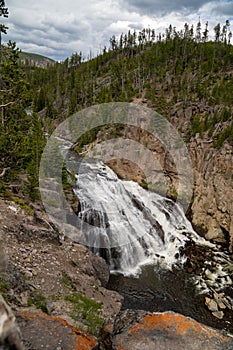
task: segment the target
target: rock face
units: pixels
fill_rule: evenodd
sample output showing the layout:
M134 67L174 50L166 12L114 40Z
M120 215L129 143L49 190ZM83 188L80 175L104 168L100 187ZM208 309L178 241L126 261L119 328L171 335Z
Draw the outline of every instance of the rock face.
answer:
M195 170L195 177L194 200L191 207L192 213L192 221L197 231L205 236L205 238L221 243L226 242L231 252L233 247L233 207L232 203L233 193L232 179L233 167L233 148L229 144L225 143L221 149L211 148L210 145L204 143L200 138L196 137L190 144L190 148Z
M225 127L229 126L228 122L220 122L215 125L212 136L209 136L208 130L201 135L197 132L187 144L192 161L194 173L194 191L193 202L191 205L191 219L196 231L207 239L226 244L231 253L233 249L233 207L232 203L233 187L233 180L232 176L233 166L233 147L226 140L219 149L214 143L216 137ZM182 130L184 137L186 137L188 129L189 131L194 118L198 117L203 122L205 118L211 117L217 115L219 119L224 106L219 105L213 106L206 105L204 102L198 103L191 103L189 107L184 107L182 100L171 108L167 113L168 118L177 130Z
M232 338L222 334L222 333L199 323L194 320L173 312L146 314L142 311L125 310L117 316L112 332L109 330L113 350L129 350L133 349L156 350L178 350L182 349L189 350L229 350L233 348L233 342ZM102 348L107 349L102 344Z
M16 323L15 317L12 312L10 308L6 303L0 294L0 349L5 350L22 350L24 349L20 338L20 333L18 327Z

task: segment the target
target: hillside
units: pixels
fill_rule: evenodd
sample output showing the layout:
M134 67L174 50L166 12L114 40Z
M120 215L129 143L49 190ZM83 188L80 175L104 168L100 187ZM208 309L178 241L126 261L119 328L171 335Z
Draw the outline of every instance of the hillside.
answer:
M115 42L112 49L87 62L82 62L80 55L76 54L61 64L51 67L47 70L36 73L30 77L29 81L33 89L33 102L37 111L43 111L53 118L64 119L76 111L95 104L117 101L122 102L130 102L142 100L144 104L171 120L174 109L186 109L192 105L200 110L193 118L186 112L186 123L177 125L187 140L199 132L202 137L208 131L208 138L213 136L213 143L214 147L220 147L225 139L232 139L232 130L226 122L231 122L232 116L231 108L233 87L232 81L233 69L233 46L223 41L197 41L187 28L187 33L177 33L171 28L165 39L153 42L151 38L145 36L144 42L132 43L132 34L128 34L125 44ZM44 81L42 87L38 79ZM176 120L176 124L180 122Z
M33 101L35 110L39 113L47 130L51 129L55 125L75 112L93 105L110 102L130 102L147 107L159 113L170 121L179 132L187 144L192 158L195 176L195 186L189 216L197 231L209 239L213 239L232 248L233 230L231 217L233 216L231 203L232 179L232 156L233 134L232 100L233 88L233 47L222 34L213 41L208 41L208 37L199 38L187 25L183 32L178 33L170 26L163 37L154 38L147 30L142 31L142 37L135 38L134 33L123 36L118 40L111 38L112 49L87 62L82 62L80 55L76 54L61 64L52 66L45 70L35 71L34 75L28 75L29 81L33 91ZM163 155L157 150L160 161L163 165L170 188L168 194L173 197L177 190L172 168L170 164L166 165ZM96 136L101 139L100 133L94 133L81 142L82 146L86 143L93 141ZM125 166L125 176L132 177L132 171L129 166ZM113 169L122 173L122 163ZM150 147L150 142L145 135L144 144ZM133 138L137 140L136 132L131 132Z
M49 58L38 54L23 52L21 51L19 54L19 59L21 64L27 65L44 68L47 68L47 66L56 64L55 63L55 61Z
M93 105L111 102L131 102L154 110L171 122L188 146L195 171L195 187L189 215L197 231L210 239L214 239L232 248L233 228L231 218L233 214L231 205L232 177L232 161L233 127L232 107L233 81L233 48L227 39L227 33L223 32L216 36L215 41L209 41L207 34L201 38L198 32L194 33L193 28L185 26L184 31L178 32L171 25L164 35L155 38L154 33L145 29L140 32L137 38L134 32L120 37L118 41L114 38L110 39L111 49L88 61L83 62L81 54L74 54L63 62L50 65L43 68L30 65L27 60L22 67L29 89L28 102L39 117L31 121L31 135L42 134L42 129L50 134L57 124L76 112ZM45 140L40 136L34 152L35 159L28 162L27 157L22 159L22 163L28 163L27 171L30 182L26 190L37 198L35 191L37 180L33 170L36 162L37 170L39 166L37 153L42 151ZM168 195L174 197L177 192L177 184L172 173L173 169L158 149L158 156L163 165L169 186ZM81 141L81 146L94 141L95 137L101 137L101 131L97 130ZM47 59L40 56L27 54L24 58L31 57L39 62L47 62ZM125 171L130 178L132 170L125 166ZM150 141L145 135L144 142L150 148ZM132 131L132 137L137 141L137 133ZM33 151L25 149L25 156ZM26 129L29 122L25 120ZM21 135L25 139L25 131Z

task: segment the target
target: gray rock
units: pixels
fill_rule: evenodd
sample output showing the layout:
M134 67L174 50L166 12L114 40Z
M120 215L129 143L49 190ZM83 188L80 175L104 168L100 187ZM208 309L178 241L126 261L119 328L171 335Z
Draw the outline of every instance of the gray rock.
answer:
M109 268L105 260L102 258L98 256L93 256L95 255L91 256L91 261L94 269L95 275L100 282L103 287L106 287L107 284L109 279L110 273Z
M228 350L233 349L233 342L232 338L225 335L221 332L201 324L190 318L173 312L155 313L152 314L134 310L126 310L123 312L119 313L115 320L114 327L105 327L105 336L104 341L106 345L110 344L110 348L114 350L122 349L123 350L133 349L154 350L180 350L181 348L187 350ZM102 350L107 348L100 347Z
M20 338L20 333L18 327L17 328L15 317L12 312L10 308L6 303L2 296L0 294L0 349L5 350L22 350L24 349Z
M6 270L7 262L7 257L3 248L3 245L1 241L0 242L0 273L4 272Z
M212 300L208 298L206 298L206 306L207 306L209 310L214 312L218 311L218 305L216 301L212 299Z
M192 107L189 107L185 109L185 116L187 119L191 119L192 115Z
M214 311L216 312L212 312L213 316L217 317L218 319L222 319L224 316L224 312L222 311Z

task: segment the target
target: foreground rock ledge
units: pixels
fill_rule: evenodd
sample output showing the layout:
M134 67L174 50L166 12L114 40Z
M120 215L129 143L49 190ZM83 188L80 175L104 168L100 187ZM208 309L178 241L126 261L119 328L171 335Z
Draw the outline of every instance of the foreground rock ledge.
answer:
M52 349L61 350L91 350L97 346L97 340L94 336L90 335L71 325L63 319L50 316L41 312L21 312L17 317L17 321L21 329L23 343L24 343L25 350L38 350L42 348L52 350Z
M194 320L177 313L170 312L147 314L145 316L145 312L129 310L125 310L124 312L120 313L116 320L112 332L109 328L109 337L105 334L106 342L111 338L112 348L114 350L135 350L139 349L148 350L206 350L233 350L233 339L231 336L225 335L221 332L201 324ZM131 322L134 318L135 322ZM106 328L106 333L108 332Z

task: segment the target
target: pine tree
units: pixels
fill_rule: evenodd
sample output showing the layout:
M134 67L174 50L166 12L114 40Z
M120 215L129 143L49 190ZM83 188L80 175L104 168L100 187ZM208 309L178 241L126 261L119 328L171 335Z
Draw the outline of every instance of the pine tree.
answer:
M219 22L214 28L215 34L215 41L218 42L219 42L220 39L221 27Z
M197 24L196 31L196 41L199 42L201 41L201 26L200 17L199 20Z
M208 31L209 33L208 26L208 20L205 25L205 29L203 33L203 40L202 38L203 42L207 42L208 40Z
M0 103L1 112L0 145L0 167L9 167L13 170L17 168L21 168L25 166L27 160L29 155L28 150L28 139L30 123L30 117L26 114L25 109L28 105L30 96L28 90L28 86L25 81L18 62L18 50L14 42L9 41L7 47L3 46L3 53L1 65L1 80Z
M39 172L40 160L43 149L45 145L45 139L43 131L42 124L37 114L34 113L32 117L32 124L30 134L30 161L27 166L27 172L29 183L27 190L29 195L31 199L36 200L34 199L39 199L39 194L38 189L39 185L38 182Z
M2 33L4 34L8 33L7 32L8 27L5 25L0 23L0 62L1 64L2 54ZM8 9L5 5L5 1L4 0L0 0L0 17L2 16L6 18L8 18Z

